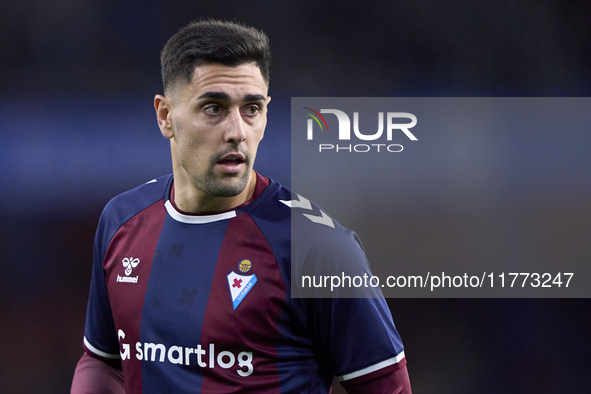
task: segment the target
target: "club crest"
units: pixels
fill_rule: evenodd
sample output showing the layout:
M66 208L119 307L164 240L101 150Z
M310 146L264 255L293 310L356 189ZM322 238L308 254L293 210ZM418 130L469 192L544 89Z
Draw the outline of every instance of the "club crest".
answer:
M228 283L233 305L234 311L250 291L253 287L257 281L256 274L248 275L240 275L233 271L227 275Z

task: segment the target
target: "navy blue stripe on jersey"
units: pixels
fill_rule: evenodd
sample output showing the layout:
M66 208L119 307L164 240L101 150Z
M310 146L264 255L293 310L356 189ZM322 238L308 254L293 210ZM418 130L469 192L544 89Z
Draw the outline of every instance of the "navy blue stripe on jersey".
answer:
M292 211L280 200L291 200L291 192L272 181L271 185L267 188L272 195L263 205L253 207L249 213L256 224L266 236L271 245L287 290L287 306L282 312L278 323L280 335L276 345L278 356L278 372L281 383L280 389L282 393L292 393L307 392L311 386L320 392L327 392L332 382L332 376L331 371L313 361L317 357L315 353L316 345L312 340L313 334L308 324L309 318L305 311L309 310L306 306L311 304L312 300L300 299L293 299L289 296L291 292L291 221Z
M228 224L228 220L217 221L204 226L181 223L167 216L156 251L145 299L142 319L140 339L143 356L142 364L144 393L177 392L190 392L201 386L202 376L199 372L198 357L203 363L206 358L198 354L208 347L200 341L204 314L220 249ZM165 387L161 387L162 382L167 382Z

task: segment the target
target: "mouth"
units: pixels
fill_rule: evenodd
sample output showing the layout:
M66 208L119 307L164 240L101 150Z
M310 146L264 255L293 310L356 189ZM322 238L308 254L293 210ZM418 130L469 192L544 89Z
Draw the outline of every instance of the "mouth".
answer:
M232 166L233 165L238 165L245 162L245 160L244 156L240 153L232 153L227 155L226 155L221 159L217 161L217 164L228 165Z
M223 171L230 174L239 173L245 165L245 156L240 153L232 153L226 155L216 162L217 165L220 166Z

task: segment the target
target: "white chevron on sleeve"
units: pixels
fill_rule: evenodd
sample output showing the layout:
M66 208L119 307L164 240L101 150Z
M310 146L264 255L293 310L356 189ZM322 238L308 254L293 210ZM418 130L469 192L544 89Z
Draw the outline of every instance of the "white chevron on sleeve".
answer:
M308 210L313 210L311 203L309 200L303 197L298 194L297 197L299 199L291 200L278 200L282 203L291 208L300 208ZM318 216L310 214L302 214L307 218L313 222L325 225L330 227L335 228L333 220L327 215L324 211L320 210L322 216Z
M278 200L287 206L291 208L301 208L309 210L313 210L311 204L309 200L299 195L297 195L297 196L299 200Z
M323 211L321 209L321 215L323 216L316 216L308 214L302 214L310 220L315 223L323 224L330 227L335 228L334 223L330 217Z

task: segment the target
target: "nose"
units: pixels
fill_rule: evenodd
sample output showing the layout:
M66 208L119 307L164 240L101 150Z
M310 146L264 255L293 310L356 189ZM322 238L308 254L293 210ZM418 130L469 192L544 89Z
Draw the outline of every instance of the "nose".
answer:
M244 121L239 110L231 111L227 119L228 120L227 127L225 134L225 141L231 143L237 144L243 142L246 138L246 131Z

